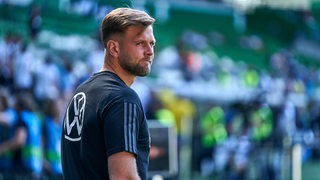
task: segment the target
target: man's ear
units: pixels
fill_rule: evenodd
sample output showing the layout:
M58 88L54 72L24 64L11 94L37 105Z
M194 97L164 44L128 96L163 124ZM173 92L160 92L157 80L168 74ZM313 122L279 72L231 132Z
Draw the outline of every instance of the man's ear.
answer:
M119 54L119 44L118 42L113 40L109 40L108 42L107 40L106 48L107 46L107 51L109 51L109 54L112 55L112 56L117 58Z

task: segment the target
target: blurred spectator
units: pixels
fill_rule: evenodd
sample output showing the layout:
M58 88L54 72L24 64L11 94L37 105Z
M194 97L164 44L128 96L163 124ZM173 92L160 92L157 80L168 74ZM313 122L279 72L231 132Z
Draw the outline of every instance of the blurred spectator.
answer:
M178 61L179 65L178 67L182 73L184 78L184 80L189 81L197 79L201 75L201 71L203 67L202 61L201 57L199 53L197 53L196 49L201 47L193 47L190 42L188 43L185 37L186 35L179 39L176 43L176 48L178 55ZM195 41L198 38L194 38Z
M8 87L12 88L13 82L13 74L14 62L19 51L20 39L19 37L9 32L5 34L4 40L0 42L0 81L1 85L4 85Z
M44 149L45 156L44 167L44 171L47 177L51 180L62 180L62 174L61 155L60 146L62 130L62 120L61 113L59 108L60 104L59 99L54 100L50 99L47 99L44 103L44 111L43 109L44 115L43 135Z
M40 5L34 4L32 4L31 7L29 15L29 24L30 36L32 40L34 40L38 37L37 36L41 29L42 25L42 16L41 9Z
M148 107L152 97L151 93L151 88L144 83L140 78L137 78L135 82L131 85L131 88L135 90L140 98L141 100L141 102L145 112L149 111L148 110Z
M191 31L185 31L180 37L176 39L174 46L170 47L170 46L162 50L157 57L157 60L155 60L154 68L160 77L165 76L169 73L175 76L172 80L178 81L187 81L185 82L207 80L209 74L210 76L212 72L210 72L212 69L213 63L206 53L200 52L209 46L208 45L206 37L198 33Z
M11 96L3 90L1 90L0 95L0 146L1 148L1 144L7 141L11 138L13 129L13 126L16 120L16 114L13 108L10 106L9 99ZM14 167L13 166L12 152L8 151L7 151L2 154L0 152L0 177L2 176L3 179L9 179L11 178L11 174Z
M42 171L43 163L42 153L41 130L41 124L40 120L36 114L35 109L35 105L32 96L24 93L17 95L15 105L15 111L16 109L18 119L14 127L14 136L0 145L0 155L9 151L12 151L13 155L14 168L12 173L16 179L24 179L28 180L35 179L40 179Z
M53 60L53 59L54 58L49 55L47 55L43 64L41 64L40 68L37 70L35 78L35 86L34 93L37 101L41 103L43 100L48 99L57 99L60 94L61 83L60 80L60 73L59 69L57 65Z
M249 49L257 51L263 51L265 48L265 44L261 37L257 35L250 35L248 36L244 36L240 37L239 43L241 47L245 49Z
M188 129L189 125L190 127L189 121L194 119L194 117L196 113L196 108L194 103L189 99L175 95L173 91L166 89L161 90L163 91L157 92L160 94L156 94L160 100L163 107L173 113L174 117L175 121L176 119L175 125L177 129L178 136L185 136L190 133L191 129Z
M225 124L226 122L224 109L219 106L213 106L209 111L205 113L205 114L201 119L201 125L203 134L202 137L202 143L204 147L208 147L213 148L215 145L220 144L226 140L227 136L226 126Z
M308 33L310 33L312 39L319 41L320 39L320 28L318 22L312 12L308 10L306 10L302 12L303 16L303 19L306 24L306 25L308 29Z
M158 94L154 92L150 92L150 97L148 105L146 109L146 113L147 119L152 120L156 120L160 122L162 124L176 127L176 122L174 114L168 109L165 107L159 98Z
M32 92L34 76L33 71L33 65L34 59L33 54L29 51L28 50L28 45L27 43L23 43L20 47L20 51L15 61L14 66L14 87L17 92L22 91Z
M63 65L60 72L61 82L61 97L65 99L69 99L73 95L73 91L75 90L76 85L78 81L78 78L74 71L74 65L67 57L63 56L62 57Z
M251 130L250 128L251 133L251 137L255 143L263 143L268 140L268 139L271 135L273 131L273 116L272 111L269 105L265 104L259 100L255 100L252 105L252 110L249 117L250 118L249 120L251 124Z
M89 52L87 60L88 73L91 74L98 72L99 72L101 67L102 67L104 56L104 48L101 43L97 43L96 48L92 51Z

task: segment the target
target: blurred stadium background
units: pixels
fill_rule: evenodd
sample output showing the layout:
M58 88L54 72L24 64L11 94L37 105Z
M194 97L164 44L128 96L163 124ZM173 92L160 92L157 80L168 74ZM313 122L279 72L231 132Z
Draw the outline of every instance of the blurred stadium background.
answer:
M103 52L98 35L100 22L105 14L116 7L132 7L145 10L157 19L154 29L157 40L155 61L151 75L145 78L139 78L132 88L136 90L145 106L146 115L152 122L153 141L159 145L158 156L151 160L150 173L154 178L190 180L222 179L235 180L245 179L280 180L313 180L320 179L320 151L319 147L320 119L320 0L174 0L58 0L54 1L36 0L0 0L0 55L1 89L12 105L18 92L25 91L30 93L37 105L36 112L43 121L46 115L44 104L48 99L61 102L59 117L75 86L98 69L103 59ZM1 135L0 142L8 136ZM20 77L32 76L27 80Z

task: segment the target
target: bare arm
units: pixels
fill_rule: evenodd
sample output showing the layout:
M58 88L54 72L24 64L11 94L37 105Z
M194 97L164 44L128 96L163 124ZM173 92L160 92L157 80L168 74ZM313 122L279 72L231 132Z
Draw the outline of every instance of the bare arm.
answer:
M140 180L140 178L137 171L136 160L135 156L133 154L126 152L121 152L111 155L108 159L108 167L109 175L111 180L124 180L122 179L131 180Z
M26 129L23 127L19 127L21 128L16 129L15 134L13 138L6 141L1 144L0 145L0 155L1 155L6 152L10 150L14 150L19 148L23 146L26 140L27 134Z

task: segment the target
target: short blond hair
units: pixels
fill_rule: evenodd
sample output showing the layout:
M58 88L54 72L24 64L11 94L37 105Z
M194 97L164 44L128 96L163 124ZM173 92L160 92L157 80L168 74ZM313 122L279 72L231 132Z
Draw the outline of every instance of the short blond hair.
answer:
M104 45L107 40L109 40L110 36L116 34L120 34L125 33L127 29L129 26L140 25L146 27L150 25L154 25L155 19L153 18L145 12L140 10L129 8L118 8L113 10L104 17L101 24L101 39Z

